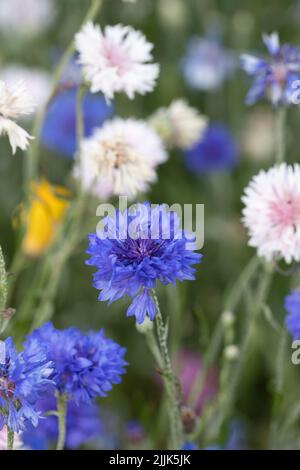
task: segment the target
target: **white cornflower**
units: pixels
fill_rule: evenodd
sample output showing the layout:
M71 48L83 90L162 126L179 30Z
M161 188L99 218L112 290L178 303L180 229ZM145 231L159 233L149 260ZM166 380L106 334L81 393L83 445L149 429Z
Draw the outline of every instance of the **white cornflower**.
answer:
M112 195L122 195L134 198L138 193L147 191L149 184L156 180L156 166L167 160L167 154L159 137L151 127L143 121L131 119L124 120L119 117L105 123L103 127L95 130L91 137L83 139L75 167L74 174L75 178L79 180L83 188L100 198L106 198Z
M30 68L26 67L21 64L10 64L0 71L0 80L2 80L9 86L12 84L23 81L25 88L31 90L31 94L35 104L37 108L41 108L46 102L51 92L51 78L50 74L45 71L41 69L35 68Z
M0 135L7 134L14 155L18 147L24 151L28 147L30 139L34 139L25 130L13 121L21 116L31 114L34 110L34 106L31 98L24 85L21 81L13 85L9 86L4 82L0 80Z
M0 431L0 451L7 450L7 428L5 425ZM24 446L21 438L19 434L15 433L14 436L14 445L13 449L16 450L20 450L25 447Z
M134 98L135 93L144 94L153 90L157 78L159 74L159 67L157 64L149 63L153 59L152 54L153 45L147 41L144 35L128 26L119 25L111 26L106 26L103 31L99 26L89 22L83 28L75 37L77 51L79 52L79 62L83 67L83 73L86 81L90 83L92 93L102 92L108 100L111 100L116 92L125 92L131 100Z
M242 199L245 205L243 212L243 221L248 230L250 238L249 245L257 248L259 256L264 256L267 260L278 259L283 259L288 263L295 261L300 261L300 165L296 164L293 167L284 163L276 166L267 171L260 171L258 175L254 177L248 186L245 190L245 194Z
M34 36L38 34L48 27L51 24L55 17L55 4L53 0L0 0L0 30L5 34L16 36Z
M159 134L168 147L177 147L184 150L190 148L200 139L206 128L208 123L208 119L199 113L198 110L188 105L188 103L184 100L180 99L173 102L171 104L168 108L161 108L156 111L150 119L149 121L152 126Z

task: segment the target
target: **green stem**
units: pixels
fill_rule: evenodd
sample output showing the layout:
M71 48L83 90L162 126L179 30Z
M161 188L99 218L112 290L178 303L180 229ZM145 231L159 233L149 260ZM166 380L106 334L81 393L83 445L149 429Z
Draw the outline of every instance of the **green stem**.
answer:
M192 388L189 398L189 402L193 408L195 407L199 397L201 394L207 378L210 366L214 363L222 344L224 329L222 320L218 322L212 336L212 338L204 355L203 362L203 366L202 373L196 381Z
M275 120L275 124L276 130L275 128L276 142L276 163L281 163L285 160L286 144L285 134L286 116L286 109L284 106L280 106L276 111Z
M234 311L244 292L248 285L248 284L256 272L258 268L261 261L255 254L247 264L244 268L234 284L231 289L225 301L225 310Z
M13 450L14 444L14 432L10 430L10 429L7 425L7 450Z
M9 309L6 310L6 308L8 297L8 282L5 262L1 246L0 247L0 334L2 334L7 327L11 317L8 313L9 313Z
M173 371L168 349L168 328L164 323L158 299L155 291L153 288L152 292L157 311L156 316L156 322L157 334L161 359L160 363L163 367L162 374L166 389L170 422L170 427L171 445L173 449L181 449L183 442L183 433L180 409L180 403L179 394L180 396L178 381Z
M13 257L11 264L10 264L8 269L11 276L10 277L8 285L7 302L7 304L10 304L12 297L16 281L17 281L19 275L23 269L26 264L26 258L24 254L18 249L17 249Z
M45 119L48 107L52 99L56 92L57 86L64 72L66 66L75 50L75 46L74 39L72 39L56 68L53 75L51 90L49 97L46 103L35 116L32 133L35 138L27 153L27 157L24 161L24 185L27 195L27 199L24 204L25 208L25 212L29 205L30 186L32 181L36 180L38 176L39 158L39 150L42 127ZM9 296L10 298L13 292L13 287L16 281L17 276L23 268L26 259L21 252L22 248L22 244L21 240L25 232L24 224L23 223L20 232L20 239L18 247L15 253L12 265L14 274L14 278L9 289ZM92 0L90 7L82 23L82 27L87 21L93 21L97 14L102 4L102 0ZM31 306L31 301L25 303Z
M76 113L77 121L76 125L77 135L77 151L81 150L80 149L80 143L84 135L85 130L84 127L83 103L83 101L85 94L87 90L85 85L81 85L78 90L77 94Z
M279 343L277 359L276 364L275 387L275 394L281 397L283 392L284 379L285 375L286 367L286 355L288 340L288 333L286 329L282 328L280 336Z
M273 266L266 266L263 278L259 284L259 287L249 321L246 334L240 347L239 359L235 367L231 376L230 386L228 388L226 394L223 399L221 414L221 422L224 422L230 416L235 399L242 372L245 370L245 365L252 342L256 335L257 319L262 309L268 294L274 270Z
M280 332L278 351L276 363L275 379L272 408L272 418L270 428L270 433L269 440L271 448L275 445L278 437L278 433L280 429L280 411L282 406L283 396L283 389L285 376L286 366L286 354L288 338L288 334L285 328L282 328Z
M212 339L204 356L203 365L203 371L199 378L195 383L191 392L190 399L192 405L195 405L197 400L203 389L208 373L209 367L213 364L217 357L219 351L221 347L224 336L224 327L222 315L217 323L212 335ZM255 255L244 268L228 294L225 301L225 311L234 311L236 308L248 284L254 275L260 263L259 258Z
M30 186L30 182L38 177L39 155L39 150L41 133L48 107L56 91L59 82L69 61L75 50L75 44L73 37L65 51L53 74L51 90L50 95L46 103L36 115L33 127L32 133L35 139L29 149L25 163L25 185L27 191ZM96 16L102 4L102 0L92 0L90 7L84 19L80 28L86 23L93 20Z
M65 394L61 394L63 395L57 394L57 402L58 424L58 439L57 443L56 450L64 450L65 446L66 436L66 429L67 407L67 400Z
M0 311L4 309L5 309L7 300L8 289L7 280L7 275L5 262L2 249L0 245Z

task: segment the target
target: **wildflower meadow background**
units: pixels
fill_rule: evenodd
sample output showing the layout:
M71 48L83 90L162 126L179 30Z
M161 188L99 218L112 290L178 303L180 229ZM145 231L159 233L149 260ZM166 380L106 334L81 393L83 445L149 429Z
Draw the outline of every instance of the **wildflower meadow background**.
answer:
M300 177L298 131L300 124L300 2L287 0L244 1L206 0L0 0L0 450L102 449L300 449L300 369L298 353L300 335ZM177 213L172 212L172 229L167 238L160 233L169 219L165 205L204 204L204 246L199 250L188 249L189 234L181 228ZM95 213L100 203L109 203L119 209L119 196L127 196L142 216L133 239L125 227L133 216L127 211L105 219L108 230L118 236L104 239L96 228L100 218ZM155 204L156 222L149 222L150 204ZM153 241L149 235L152 230L159 236Z

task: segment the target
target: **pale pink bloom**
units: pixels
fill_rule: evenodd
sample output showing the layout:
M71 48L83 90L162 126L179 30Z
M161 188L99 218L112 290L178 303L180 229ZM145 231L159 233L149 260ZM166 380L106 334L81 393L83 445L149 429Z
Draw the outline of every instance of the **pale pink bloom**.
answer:
M258 175L254 177L248 186L245 190L245 194L242 199L245 205L243 212L243 223L247 228L250 236L249 245L257 248L258 254L268 260L277 259L283 259L288 263L300 260L300 165L296 164L292 166L284 163L276 166L267 171L260 171Z
M133 197L148 190L150 184L156 180L156 169L157 165L166 161L168 157L160 138L146 122L140 120L116 118L105 123L103 127L95 130L91 137L83 139L73 174L85 190L100 198L105 198L115 195Z
M90 88L92 93L102 92L108 100L111 100L116 92L125 92L131 100L135 97L135 93L142 94L152 91L154 87L159 74L159 65L150 63L153 59L152 54L153 45L147 41L144 35L130 27L121 25L107 26L102 30L100 26L94 24L89 21L75 37L76 47L79 54L79 62L82 66L85 79L90 84Z
M196 414L200 415L207 401L215 397L217 390L217 372L213 369L209 370L205 380L203 383L201 388L199 388L199 383L201 383L201 377L204 372L203 363L200 354L190 350L183 350L178 357L176 370L183 392L183 404L194 407Z
M5 425L0 432L0 451L5 450L7 450L7 429ZM14 444L13 449L16 450L21 450L23 447L23 443L20 435L15 433L14 436Z
M25 88L24 83L20 81L13 85L8 85L4 82L0 80L0 135L7 134L12 148L13 153L15 153L18 147L22 150L26 150L29 144L29 140L33 138L24 129L14 122L19 117L30 114L34 111L34 106L30 95Z

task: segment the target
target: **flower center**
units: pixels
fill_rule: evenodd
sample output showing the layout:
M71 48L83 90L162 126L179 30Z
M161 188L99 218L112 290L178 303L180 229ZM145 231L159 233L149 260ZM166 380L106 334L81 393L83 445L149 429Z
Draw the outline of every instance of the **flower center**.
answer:
M287 75L288 71L287 67L284 63L280 62L279 63L275 63L272 68L274 79L281 84L285 84L284 83L286 80Z
M0 396L2 396L5 400L7 397L12 398L15 390L15 384L12 382L8 380L8 378L3 375L2 377L0 374Z
M105 44L104 51L106 59L111 66L116 68L119 74L120 75L124 74L130 67L132 63L131 59L125 51L120 46L113 43L106 42Z
M282 228L285 228L292 225L295 229L300 223L300 199L296 199L292 197L287 196L284 200L282 200L270 203L270 213L271 221L273 224Z
M123 166L131 160L134 154L131 146L123 142L115 140L117 141L107 141L103 142L104 156L105 159L113 168L118 169Z
M115 249L115 253L119 259L123 261L128 260L128 262L142 261L143 259L152 257L159 256L162 247L165 242L160 240L144 239L136 239L138 240L126 239L123 243L118 245Z

